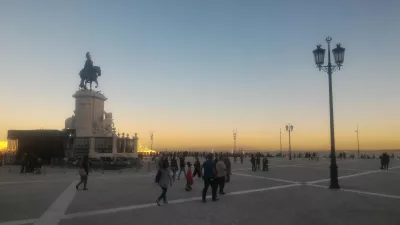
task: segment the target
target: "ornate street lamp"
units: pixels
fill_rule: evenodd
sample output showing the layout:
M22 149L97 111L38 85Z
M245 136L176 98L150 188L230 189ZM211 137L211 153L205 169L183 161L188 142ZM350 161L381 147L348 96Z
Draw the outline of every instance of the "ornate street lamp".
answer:
M292 132L294 127L290 123L286 125L286 130L289 134L289 160L291 160L291 154L292 156L291 151L291 132Z
M324 64L325 49L321 49L321 45L317 45L317 49L313 51L315 62L319 70L323 70L328 74L329 86L329 92L330 114L330 128L331 150L331 157L330 176L331 182L329 188L334 189L340 189L338 181L338 168L336 163L335 146L334 123L333 105L332 88L332 74L336 69L340 69L344 61L344 56L345 48L343 48L338 43L336 48L332 50L334 57L336 65L332 65L331 62L330 47L330 43L332 40L332 38L327 36L326 41L328 45L328 63L325 67Z

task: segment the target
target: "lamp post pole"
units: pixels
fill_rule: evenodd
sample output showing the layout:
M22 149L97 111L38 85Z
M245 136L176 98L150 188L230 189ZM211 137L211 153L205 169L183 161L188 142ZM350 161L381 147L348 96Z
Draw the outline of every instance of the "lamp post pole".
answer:
M151 148L152 151L153 149L153 132L150 132Z
M282 132L280 127L280 151L281 159L283 157L282 146L282 137L281 139L282 135Z
M359 129L357 124L357 129L355 131L357 134L357 149L358 157L360 157L360 152L359 137Z
M236 152L236 141L237 133L237 129L234 129L233 132L234 145L233 152Z
M325 49L322 49L320 45L313 51L315 62L319 70L323 70L328 73L329 89L329 101L330 123L330 139L331 151L330 180L330 187L328 188L335 189L340 189L338 181L338 167L336 161L335 149L334 114L333 108L332 79L332 74L336 69L340 69L344 60L344 55L345 49L341 47L338 43L336 48L332 50L335 58L336 66L331 64L331 57L330 53L331 49L330 42L331 44L332 38L327 36L326 41L328 45L328 65L324 66Z
M291 125L290 123L286 125L286 130L289 134L289 159L290 161L292 157L291 150L291 133L293 130L293 125Z

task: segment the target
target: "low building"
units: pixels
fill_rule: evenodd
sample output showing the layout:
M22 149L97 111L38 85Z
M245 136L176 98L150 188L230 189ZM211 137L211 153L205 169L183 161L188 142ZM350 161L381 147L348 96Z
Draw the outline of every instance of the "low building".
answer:
M51 158L62 158L64 157L69 135L69 133L65 131L55 130L45 130L42 129L38 130L9 130L7 138L8 142L8 150L15 152L16 159L17 163L22 157L25 152L32 158L41 158L44 163L50 162Z

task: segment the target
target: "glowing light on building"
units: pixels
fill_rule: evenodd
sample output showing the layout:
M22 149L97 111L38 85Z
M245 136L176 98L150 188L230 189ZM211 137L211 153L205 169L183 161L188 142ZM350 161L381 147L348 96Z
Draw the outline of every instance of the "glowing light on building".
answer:
M7 141L0 141L0 152L4 152L7 151L8 143Z

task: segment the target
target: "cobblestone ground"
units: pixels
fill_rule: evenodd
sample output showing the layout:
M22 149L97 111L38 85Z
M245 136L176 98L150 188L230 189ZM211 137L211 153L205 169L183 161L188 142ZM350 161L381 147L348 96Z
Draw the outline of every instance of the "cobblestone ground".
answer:
M329 190L329 160L312 161L301 159L288 160L284 159L270 159L270 170L266 172L252 172L247 159L244 164L233 163L233 173L231 182L226 185L227 196L219 196L219 202L200 203L200 199L203 182L196 177L192 192L184 191L185 179L177 180L168 192L169 204L160 207L155 204L155 199L160 193L160 188L154 184L155 169L153 164L148 169L147 164L138 172L134 170L95 172L90 173L88 191L75 191L75 185L78 178L76 169L46 168L46 174L38 175L20 175L17 167L0 167L0 225L20 225L24 224L47 225L78 225L179 224L201 225L206 224L305 224L330 224L334 225L351 224L400 224L400 160L392 160L389 171L379 171L379 160L338 160L341 190Z

